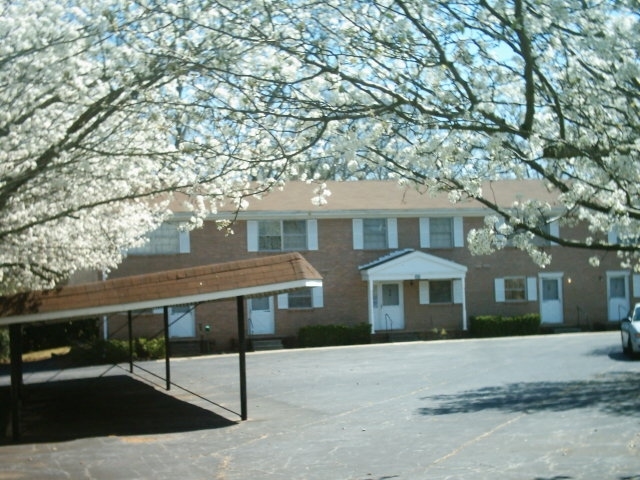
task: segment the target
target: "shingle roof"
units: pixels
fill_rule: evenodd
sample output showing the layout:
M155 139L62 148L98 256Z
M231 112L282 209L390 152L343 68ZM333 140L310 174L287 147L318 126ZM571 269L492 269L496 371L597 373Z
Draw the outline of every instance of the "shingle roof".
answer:
M0 299L0 325L47 320L73 318L187 303L194 303L231 298L242 295L247 296L275 293L300 288L321 285L322 277L298 252L271 256L120 278L97 282L62 287L54 290L27 293Z

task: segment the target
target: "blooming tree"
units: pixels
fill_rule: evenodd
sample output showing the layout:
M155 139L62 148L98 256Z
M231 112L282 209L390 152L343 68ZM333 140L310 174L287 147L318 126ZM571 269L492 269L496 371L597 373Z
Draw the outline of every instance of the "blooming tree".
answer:
M167 217L176 198L185 199L193 209L192 227L229 197L242 208L244 198L291 178L316 179L332 175L344 178L386 174L426 191L448 191L453 202L472 196L495 212L484 228L470 234L474 251L487 252L503 247L507 237L543 265L549 259L532 241L535 235L570 247L619 252L625 265L638 264L640 228L640 164L638 157L640 117L639 28L636 0L597 2L589 0L255 0L183 0L172 2L149 0L72 0L56 6L52 2L1 0L0 5L0 294L51 286L78 269L114 267L126 248L139 244L143 235ZM544 178L559 200L553 206L527 197L507 209L497 204L484 184L504 178ZM586 235L558 238L547 226L554 221L588 226Z
M473 197L494 211L484 228L470 233L471 249L484 254L511 244L528 251L540 265L548 264L550 256L534 241L537 236L565 246L593 250L593 264L601 251L616 251L624 265L639 268L640 208L640 68L640 11L636 0L606 2L579 0L275 0L268 2L250 2L251 15L233 26L238 39L264 45L262 56L240 59L234 109L252 118L287 126L278 130L294 133L296 147L313 162L313 173L321 178L323 163L330 174L339 161L357 177L381 167L390 175L424 190L449 192L452 201ZM525 197L507 209L496 202L486 184L504 178L541 178L558 197L555 205ZM585 235L559 236L548 226L554 221L566 226L585 225Z

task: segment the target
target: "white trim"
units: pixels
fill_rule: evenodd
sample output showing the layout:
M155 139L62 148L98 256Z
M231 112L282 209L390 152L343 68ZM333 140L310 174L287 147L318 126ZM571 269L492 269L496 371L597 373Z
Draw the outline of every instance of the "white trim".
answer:
M359 218L353 218L352 221L353 243L353 250L361 250L364 248L363 229L363 220Z
M315 288L311 288L312 300L312 307L315 308L322 308L324 307L323 294L323 287L313 287Z
M419 282L419 303L422 304L430 304L429 281L427 280L422 280L420 281Z
M187 230L180 230L179 233L179 253L190 253L190 232Z
M277 297L278 309L287 309L289 308L288 303L288 293L278 294Z
M527 293L526 291L528 301L537 301L537 286L538 282L536 277L527 277L526 279L526 283Z
M419 217L419 224L420 248L430 248L430 222L429 218L425 217Z
M463 303L464 299L462 292L462 280L460 279L453 279L452 282L452 299L454 304L459 304Z
M318 228L317 219L309 219L306 221L307 237L307 250L312 251L318 250L319 246L318 245Z
M505 294L504 278L495 278L494 281L494 297L496 302L505 302L506 299Z

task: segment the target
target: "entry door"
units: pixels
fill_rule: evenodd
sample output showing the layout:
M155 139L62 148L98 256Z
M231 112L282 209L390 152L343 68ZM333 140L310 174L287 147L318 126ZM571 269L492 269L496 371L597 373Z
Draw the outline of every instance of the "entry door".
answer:
M541 314L541 323L563 323L563 300L562 279L561 275L540 276L540 286L541 298L540 302Z
M169 336L173 338L176 337L195 337L195 316L192 306L179 306L169 308Z
M377 293L378 304L375 329L378 330L393 330L404 329L404 325L403 292L402 283L383 283L378 286Z
M607 275L608 281L608 319L611 321L619 321L627 315L630 309L628 274L616 274L612 273Z
M249 335L267 335L275 333L275 327L273 301L272 295L267 297L250 298L249 305Z

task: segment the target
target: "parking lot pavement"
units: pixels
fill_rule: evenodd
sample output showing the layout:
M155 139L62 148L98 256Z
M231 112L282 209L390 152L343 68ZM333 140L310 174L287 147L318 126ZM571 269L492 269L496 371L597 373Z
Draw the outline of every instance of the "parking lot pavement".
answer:
M168 394L162 389L164 362L145 362L131 377L123 367L94 367L26 373L25 443L0 445L0 479L207 479L230 480L259 479L377 480L388 479L640 479L640 363L621 356L618 332L605 332L497 339L423 342L251 353L247 358L249 421L239 422L238 360L235 354L172 360L172 380L176 383ZM0 385L8 385L7 376L0 378Z

